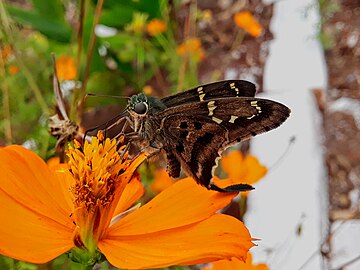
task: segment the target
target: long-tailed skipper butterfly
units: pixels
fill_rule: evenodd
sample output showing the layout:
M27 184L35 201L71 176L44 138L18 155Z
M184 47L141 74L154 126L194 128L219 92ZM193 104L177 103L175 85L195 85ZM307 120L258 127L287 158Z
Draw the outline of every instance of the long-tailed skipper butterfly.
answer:
M167 160L167 171L171 177L179 177L181 168L199 184L209 189L220 191L243 191L253 189L249 185L241 184L228 187L224 189L218 187L211 183L218 159L226 148L249 138L276 128L282 124L288 117L290 113L290 109L284 105L274 101L254 97L256 92L255 85L247 81L239 80L231 80L227 81L221 81L204 85L161 99L140 93L131 97L128 104L125 119L125 126L129 125L134 131L124 136L150 156L164 150Z

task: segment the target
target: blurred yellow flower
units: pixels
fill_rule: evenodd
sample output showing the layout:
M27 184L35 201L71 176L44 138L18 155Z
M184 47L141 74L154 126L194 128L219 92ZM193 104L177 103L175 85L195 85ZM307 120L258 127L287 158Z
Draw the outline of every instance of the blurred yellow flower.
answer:
M156 36L166 31L167 27L164 21L159 19L153 19L146 25L146 29L149 35L152 36Z
M261 263L256 265L252 263L252 257L250 253L248 253L247 257L246 262L244 262L236 258L232 258L231 260L220 260L212 263L208 266L201 268L201 270L269 270L268 266L265 264Z
M202 12L202 16L203 20L208 21L210 21L212 19L213 15L211 10L207 9Z
M154 193L159 193L169 187L176 182L175 181L175 180L169 176L165 169L159 169L155 171L155 176L150 188Z
M255 17L248 11L243 11L236 13L234 16L234 20L237 26L243 29L247 32L254 37L259 37L263 31L262 27Z
M178 46L177 46L176 50L177 54L181 56L190 55L190 57L193 57L195 61L200 61L204 59L205 57L205 53L202 47L202 45L200 39L196 38L190 38Z
M139 34L144 32L146 27L146 21L148 16L147 14L139 13L134 13L132 21L129 25L126 26L126 31L137 33Z
M72 80L76 79L77 75L77 70L74 58L71 57L66 55L62 55L56 59L56 61L57 75L59 80Z

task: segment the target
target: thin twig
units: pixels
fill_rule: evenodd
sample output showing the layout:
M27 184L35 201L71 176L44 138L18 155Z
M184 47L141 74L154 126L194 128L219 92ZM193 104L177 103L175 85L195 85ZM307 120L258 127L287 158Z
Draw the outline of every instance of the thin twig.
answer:
M359 260L360 260L360 253L359 255L352 259L346 262L340 266L332 269L330 270L338 270L345 269L345 267L350 265Z
M77 42L77 64L78 74L80 74L80 69L81 57L83 42L83 30L85 14L85 0L81 0L80 3L79 25L78 31Z
M99 23L100 17L102 11L104 0L99 0L97 3L95 11L94 20L91 34L88 47L88 51L86 59L86 64L84 74L83 76L81 89L80 94L80 98L77 111L78 115L81 114L86 93L86 88L89 75L91 62L94 50L96 38L95 32L95 28L98 23Z
M308 258L298 269L299 270L305 269L305 268L316 255L320 255L321 253L322 246L327 242L328 236L322 243L319 248L316 249ZM342 222L339 226L329 233L329 235L330 233L333 237L337 231L346 223L344 222Z

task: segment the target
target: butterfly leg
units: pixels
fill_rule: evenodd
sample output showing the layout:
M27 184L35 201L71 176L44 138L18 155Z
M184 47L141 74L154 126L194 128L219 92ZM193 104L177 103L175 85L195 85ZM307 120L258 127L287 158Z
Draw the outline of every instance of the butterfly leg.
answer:
M121 153L120 157L121 161L130 148L131 146L132 140L136 139L139 136L137 132L124 133L123 131L117 135L113 138L117 140L116 147L117 147L121 144L126 140L128 140L128 142L126 144L125 148L121 149Z

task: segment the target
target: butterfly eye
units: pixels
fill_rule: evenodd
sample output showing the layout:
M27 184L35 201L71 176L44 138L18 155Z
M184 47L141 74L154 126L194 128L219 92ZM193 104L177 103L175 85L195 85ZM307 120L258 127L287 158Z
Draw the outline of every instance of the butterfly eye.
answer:
M147 107L145 103L143 102L135 104L134 110L137 114L141 114L141 115L146 113L147 111Z

